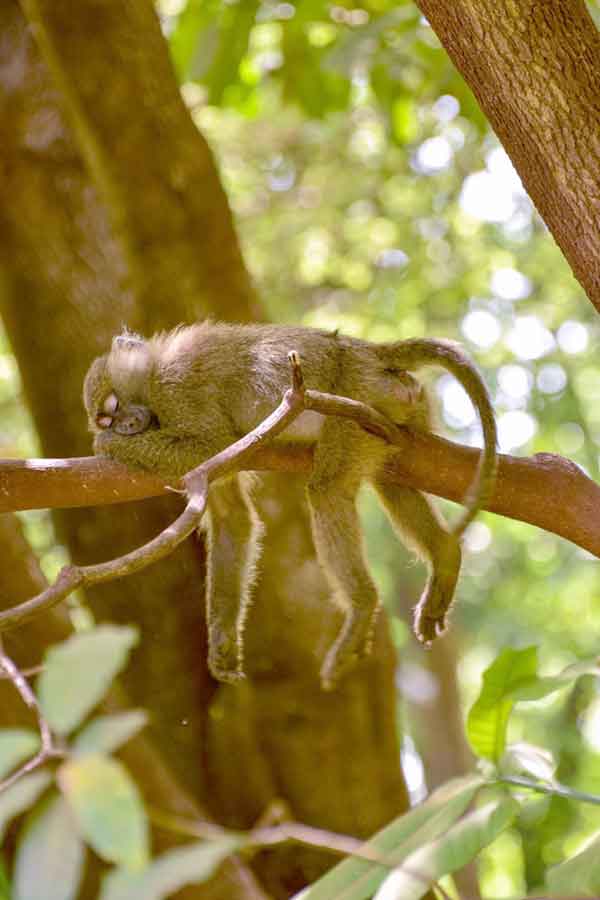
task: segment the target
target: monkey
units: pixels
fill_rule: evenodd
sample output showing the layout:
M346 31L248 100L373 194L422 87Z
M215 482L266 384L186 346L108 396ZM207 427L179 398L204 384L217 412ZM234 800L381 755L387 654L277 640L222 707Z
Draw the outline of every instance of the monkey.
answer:
M145 338L127 331L113 339L109 352L93 361L84 381L84 402L94 440L94 452L155 472L167 479L177 479L251 430L277 406L289 384L289 352L298 352L307 388L348 397L367 403L397 424L432 431L431 404L423 384L411 373L426 365L439 365L456 377L471 399L481 421L484 443L475 485L465 501L465 512L451 530L426 496L418 490L385 481L383 466L395 448L350 420L304 411L275 442L314 444L314 464L305 486L315 550L331 591L344 612L343 623L319 670L322 687L330 691L369 649L380 601L364 557L363 542L355 502L360 484L370 481L398 536L429 564L430 573L414 614L414 632L426 646L445 630L461 564L461 535L491 493L497 466L497 431L489 393L476 367L455 343L434 339L414 339L378 344L316 328L274 325L243 325L205 321ZM254 506L246 472L210 489L207 514L208 573L206 594L210 669L217 680L233 682L244 675L243 632L260 552L262 524Z

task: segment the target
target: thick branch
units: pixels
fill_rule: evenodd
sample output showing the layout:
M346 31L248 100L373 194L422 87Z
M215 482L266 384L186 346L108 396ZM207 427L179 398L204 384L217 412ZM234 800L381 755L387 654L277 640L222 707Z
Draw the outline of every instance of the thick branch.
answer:
M600 557L600 487L572 462L554 454L538 454L530 458L501 455L495 490L486 508L492 512L535 525L565 538ZM163 481L151 473L136 472L113 460L94 456L61 460L0 460L0 512L27 509L73 507L118 503L155 496L170 490ZM479 451L453 443L435 435L399 429L403 436L403 445L389 463L385 475L389 479L460 503L473 479ZM304 474L309 473L312 463L312 449L306 446L272 445L255 450L245 468Z

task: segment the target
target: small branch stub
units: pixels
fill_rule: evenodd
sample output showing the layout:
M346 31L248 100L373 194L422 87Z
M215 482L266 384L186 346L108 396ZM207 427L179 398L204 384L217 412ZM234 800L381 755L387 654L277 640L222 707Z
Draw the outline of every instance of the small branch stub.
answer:
M292 371L292 385L294 393L303 394L305 389L304 383L304 379L299 355L297 351L293 350L288 353L288 358Z

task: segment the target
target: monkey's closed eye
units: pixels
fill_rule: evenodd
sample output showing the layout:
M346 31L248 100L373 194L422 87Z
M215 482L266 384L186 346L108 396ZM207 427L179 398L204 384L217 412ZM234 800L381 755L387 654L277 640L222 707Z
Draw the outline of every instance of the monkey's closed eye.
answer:
M111 427L113 423L113 418L119 407L119 401L117 395L112 391L105 399L102 405L102 410L97 415L95 421L97 426L101 429L107 429Z
M112 391L105 399L102 408L103 412L110 416L115 414L119 406L119 401L117 395Z

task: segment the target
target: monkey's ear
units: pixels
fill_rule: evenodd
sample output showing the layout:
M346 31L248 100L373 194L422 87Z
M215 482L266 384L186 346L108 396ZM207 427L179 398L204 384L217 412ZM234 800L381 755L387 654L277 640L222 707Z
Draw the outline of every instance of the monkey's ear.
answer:
M96 408L101 401L101 397L104 390L104 384L106 380L106 374L107 354L95 359L85 376L83 394L84 404L87 410L90 415L95 415Z
M143 337L133 332L131 332L126 328L124 328L122 333L114 337L112 343L112 347L115 349L123 349L127 350L140 348L144 345L145 341Z

